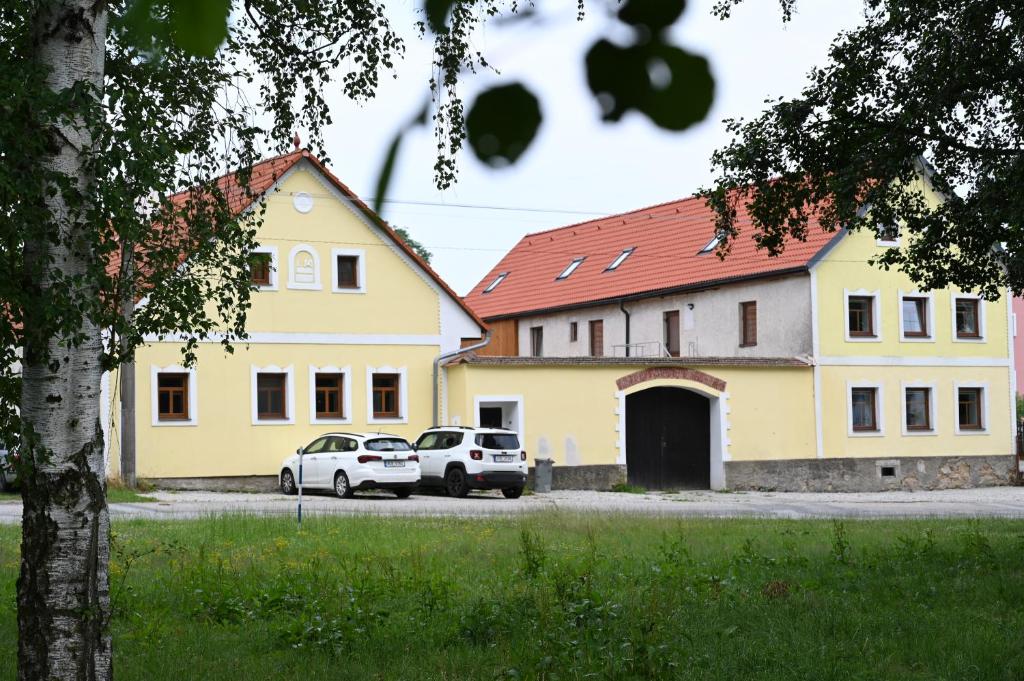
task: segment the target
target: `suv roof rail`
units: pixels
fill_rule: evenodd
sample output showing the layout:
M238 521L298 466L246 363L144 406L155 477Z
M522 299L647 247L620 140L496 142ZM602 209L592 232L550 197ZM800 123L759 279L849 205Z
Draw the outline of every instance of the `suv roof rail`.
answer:
M468 426L454 425L448 425L450 426L442 425L437 426L433 426L427 429L428 430L443 429L448 430L452 429L467 430L476 430L476 428Z

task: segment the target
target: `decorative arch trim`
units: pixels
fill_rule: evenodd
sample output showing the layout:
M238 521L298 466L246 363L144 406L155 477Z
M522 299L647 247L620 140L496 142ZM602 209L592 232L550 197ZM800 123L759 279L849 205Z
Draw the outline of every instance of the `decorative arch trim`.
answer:
M653 367L637 371L617 379L616 384L619 390L625 390L640 383L662 379L686 380L702 384L718 392L724 392L726 388L726 382L723 380L701 371L687 368L671 367Z

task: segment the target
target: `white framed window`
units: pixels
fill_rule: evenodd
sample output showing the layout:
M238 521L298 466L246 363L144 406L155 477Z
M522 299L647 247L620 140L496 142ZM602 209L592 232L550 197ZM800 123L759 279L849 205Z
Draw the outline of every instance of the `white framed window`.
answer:
M899 224L884 224L880 223L876 225L876 245L884 247L899 247L901 231Z
M579 257L573 259L566 267L556 278L556 280L562 280L566 279L575 272L586 258L584 257Z
M289 254L288 289L321 290L319 255L314 247L306 244L298 244L292 248Z
M911 292L900 291L898 299L900 342L935 342L934 306L931 293Z
M955 430L956 435L989 435L988 395L988 384L984 382L954 382Z
M250 261L250 270L254 285L260 290L274 291L278 290L278 274L279 270L278 251L277 246L260 246L253 249ZM270 266L264 273L263 269L265 264Z
M375 367L367 366L366 374L367 424L401 424L408 423L408 388L406 367L397 368L389 366Z
M352 293L359 294L366 293L366 264L365 251L361 249L332 248L331 254L332 272L332 293Z
M604 271L614 271L635 251L636 247L629 247L631 248L624 249L608 266Z
M957 342L977 343L986 341L985 301L981 296L964 293L953 293L951 297L952 341Z
M936 415L936 391L934 383L911 381L901 383L901 413L902 435L907 436L933 436L938 434Z
M868 291L864 289L854 290L844 289L844 326L845 340L849 342L881 342L882 338L881 330L880 305L880 290Z
M309 392L310 424L352 424L351 377L351 366L340 367L332 366L318 367L309 365Z
M198 394L196 370L175 365L160 367L151 365L151 425L156 426L198 426Z
M502 283L507 277L509 273L507 272L502 272L481 292L484 294L490 293Z
M251 365L251 419L253 425L290 425L295 423L294 394L294 374L292 365L283 368L273 365L262 367Z
M716 233L714 237L697 253L700 254L707 254L713 252L718 246L723 239L723 235L720 233Z
M884 396L882 384L873 382L847 382L848 435L852 437L873 437L884 436L885 432L884 413Z

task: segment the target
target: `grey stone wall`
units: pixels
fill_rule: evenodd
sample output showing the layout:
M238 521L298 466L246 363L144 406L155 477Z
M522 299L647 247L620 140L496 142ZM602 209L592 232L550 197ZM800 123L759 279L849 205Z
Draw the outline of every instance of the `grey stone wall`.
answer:
M552 490L592 490L609 491L614 485L626 482L626 465L604 465L552 466ZM527 486L533 490L534 467L530 467L528 474Z
M278 481L276 476L239 476L235 477L170 478L152 478L145 481L160 489L194 491L240 492L273 492L278 490Z
M860 458L725 462L726 485L729 489L804 492L854 492L900 490L912 491L1008 485L1016 483L1015 456L950 457Z

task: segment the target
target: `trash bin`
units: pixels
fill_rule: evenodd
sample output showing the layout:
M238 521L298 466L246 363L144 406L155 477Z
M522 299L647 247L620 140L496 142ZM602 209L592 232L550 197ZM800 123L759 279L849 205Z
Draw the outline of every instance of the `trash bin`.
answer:
M551 491L552 479L552 470L553 460L549 458L535 458L534 491L538 493L546 493Z

